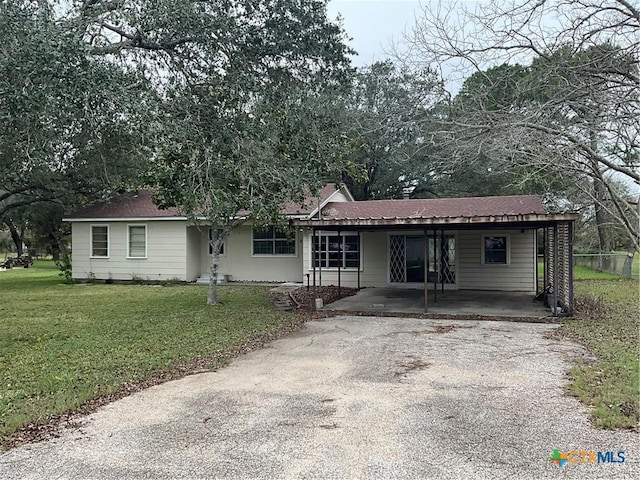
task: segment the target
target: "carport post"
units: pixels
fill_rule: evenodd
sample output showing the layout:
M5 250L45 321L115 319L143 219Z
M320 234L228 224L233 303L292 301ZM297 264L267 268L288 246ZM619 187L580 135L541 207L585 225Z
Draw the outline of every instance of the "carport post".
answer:
M316 284L316 227L313 227L312 234L312 255L311 257L313 273L313 286L315 290Z
M357 267L357 288L360 289L360 277L361 259L362 255L361 238L361 234L360 230L357 231L358 235L358 259L359 261Z
M428 244L428 233L426 229L424 231L424 275L424 312L427 313L428 309L428 276L429 260L428 249L429 251Z
M445 250L444 230L441 230L441 235L440 252L441 262L440 267L440 271L441 273L444 267L443 262L443 258ZM441 275L441 290L443 294L444 292L444 282L445 280L444 275ZM447 252L447 260L448 258L448 250Z
M434 228L433 234L434 232L433 238L434 236L434 302L437 302L437 288L438 274L437 245L437 232ZM426 278L425 276L425 280L426 282Z
M344 258L346 253L342 244L341 230L339 228L337 232L338 236L338 252L339 250L338 268L337 272L338 278L338 294L340 297L341 291L341 264Z
M568 249L569 261L568 259L569 267L569 303L567 307L568 311L566 312L570 315L573 315L574 291L573 290L574 281L573 272L573 259L574 237L574 225L571 220L568 224L569 247ZM639 207L640 209L640 202Z
M558 298L558 275L559 271L558 264L558 225L556 221L553 226L553 300L552 311L554 317L558 316L557 312Z

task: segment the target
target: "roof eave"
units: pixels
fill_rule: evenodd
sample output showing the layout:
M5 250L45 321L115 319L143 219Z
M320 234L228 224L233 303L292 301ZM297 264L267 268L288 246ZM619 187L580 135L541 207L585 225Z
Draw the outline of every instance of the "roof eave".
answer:
M80 217L66 217L62 219L65 222L103 222L146 221L186 221L188 217L180 216L162 217L142 216L137 217L86 217L88 218Z
M327 219L320 220L316 219L311 219L299 222L300 225L316 227L337 226L396 226L400 225L415 226L424 226L428 225L435 226L472 225L503 224L512 224L517 223L528 224L551 223L562 221L574 221L578 219L580 215L573 213L566 214L533 214L482 216L467 217L403 218L361 218Z
M168 216L164 217L142 216L136 217L67 217L63 218L63 222L120 222L143 221L187 221L191 219L185 216ZM302 220L307 218L307 214L285 214L284 217L294 220ZM242 215L232 218L235 220L240 220L245 221L250 219L250 216ZM199 216L195 218L198 221L206 221L207 217Z

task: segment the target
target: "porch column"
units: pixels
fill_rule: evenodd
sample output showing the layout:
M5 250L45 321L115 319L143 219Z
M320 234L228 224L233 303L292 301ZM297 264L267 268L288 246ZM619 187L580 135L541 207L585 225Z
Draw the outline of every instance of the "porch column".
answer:
M558 261L558 276L556 280L558 293L558 301L559 305L563 310L562 315L570 315L572 311L573 297L572 272L573 271L572 258L573 241L572 236L572 222L561 222L557 224L557 238L556 238Z
M345 257L345 252L342 243L341 231L339 228L337 234L338 238L338 249L340 258L338 260L338 269L337 273L338 277L338 295L342 294L341 293L341 264Z
M314 226L312 230L312 253L311 258L313 274L313 286L315 289L316 285L316 227Z
M553 241L553 303L552 307L553 317L557 316L558 296L558 283L559 279L558 276L559 272L558 263L558 227L557 223L554 223L552 236L554 240Z
M424 302L424 312L427 313L428 309L428 278L429 260L428 249L429 251L428 244L428 233L425 228L424 233L425 242L424 240Z
M568 250L567 254L569 258L568 257L569 273L568 290L569 302L567 306L567 311L568 315L573 315L574 291L573 264L574 230L574 224L571 220L568 224L568 231L569 239Z
M360 271L362 259L362 254L361 235L360 230L357 231L358 237L358 255L357 276L357 288L360 289Z
M441 292L444 293L444 285L445 279L443 274L442 276L444 265L443 266L443 261L445 250L445 245L444 230L441 230L441 234L440 255L440 268L439 272L441 275ZM447 251L447 256L448 254L448 249Z
M438 288L437 287L438 275L437 242L437 232L434 228L433 232L434 242L434 302L437 302L437 292ZM425 278L425 282L427 280L426 276Z
M319 253L318 258L319 256L318 267L318 286L322 288L322 266L323 258L322 241L322 237L320 234L319 239ZM327 247L328 249L328 244Z

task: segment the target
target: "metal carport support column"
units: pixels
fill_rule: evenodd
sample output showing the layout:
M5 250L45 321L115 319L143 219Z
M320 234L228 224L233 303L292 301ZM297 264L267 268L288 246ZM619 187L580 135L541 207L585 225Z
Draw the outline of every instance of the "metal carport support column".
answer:
M428 309L428 278L429 260L428 249L429 251L428 244L428 232L425 228L424 233L425 240L424 243L424 312L427 313Z

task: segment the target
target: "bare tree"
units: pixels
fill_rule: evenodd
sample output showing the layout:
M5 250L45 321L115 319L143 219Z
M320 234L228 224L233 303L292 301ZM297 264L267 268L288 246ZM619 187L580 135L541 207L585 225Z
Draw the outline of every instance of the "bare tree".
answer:
M460 4L448 2L426 2L422 17L407 38L409 49L402 59L413 67L436 66L452 88L451 100L440 112L431 128L438 133L439 142L448 144L448 159L441 160L454 165L475 160L481 155L500 159L503 167L519 173L523 182L535 174L554 182L557 177L569 178L576 188L592 199L599 227L601 250L610 250L613 246L605 228L613 223L625 229L634 248L640 251L638 200L628 191L640 184L640 85L639 62L640 42L640 8L637 2L628 0L494 0L488 3Z

